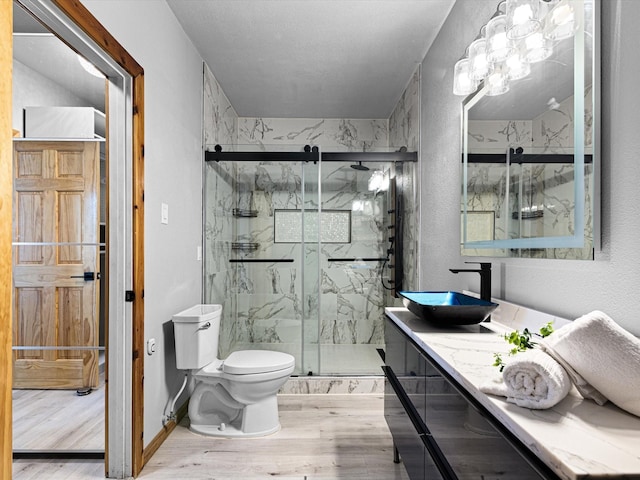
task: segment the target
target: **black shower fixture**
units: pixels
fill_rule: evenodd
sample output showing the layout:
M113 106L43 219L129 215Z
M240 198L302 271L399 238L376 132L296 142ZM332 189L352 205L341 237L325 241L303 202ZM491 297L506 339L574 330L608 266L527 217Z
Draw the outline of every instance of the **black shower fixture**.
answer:
M362 164L362 161L358 161L357 164L350 165L351 168L356 170L363 171L367 171L371 170L366 166Z

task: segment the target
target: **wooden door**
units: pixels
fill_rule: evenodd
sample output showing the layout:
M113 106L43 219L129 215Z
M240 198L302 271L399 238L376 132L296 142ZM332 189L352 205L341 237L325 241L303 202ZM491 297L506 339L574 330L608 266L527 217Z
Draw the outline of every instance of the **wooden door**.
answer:
M99 332L98 285L99 243L99 142L60 141L56 142L14 141L14 174L13 235L16 246L13 253L13 345L19 347L46 347L42 349L15 349L13 357L13 388L68 389L98 386L98 351L94 349L69 349L69 347L97 347Z

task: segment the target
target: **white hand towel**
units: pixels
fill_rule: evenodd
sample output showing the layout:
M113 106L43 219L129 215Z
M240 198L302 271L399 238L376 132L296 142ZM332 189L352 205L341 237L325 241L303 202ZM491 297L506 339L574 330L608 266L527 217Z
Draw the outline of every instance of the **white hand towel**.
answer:
M594 311L579 318L554 332L540 343L543 349L566 368L578 390L586 398L591 398L601 405L609 400L621 408L640 417L640 340L617 324L603 312Z
M564 368L551 357L540 349L531 349L515 355L504 368L501 379L480 386L480 390L486 393L507 397L507 401L522 407L533 409L544 409L552 407L561 401L568 393L571 387L571 380Z

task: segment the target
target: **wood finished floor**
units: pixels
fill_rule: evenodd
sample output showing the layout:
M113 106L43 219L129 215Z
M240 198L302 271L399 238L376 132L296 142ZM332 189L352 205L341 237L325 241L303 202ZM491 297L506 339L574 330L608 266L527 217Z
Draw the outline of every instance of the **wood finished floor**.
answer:
M87 396L78 396L75 390L13 390L13 450L104 450L105 438L104 422L105 406L105 388L103 375L101 375L99 385Z
M188 419L183 420L147 464L138 478L183 480L200 479L218 480L231 479L253 480L271 478L279 478L303 480L334 479L407 480L408 476L402 464L393 464L392 440L383 415L383 395L359 394L334 395L322 394L318 395L278 395L282 431L270 436L253 439L217 439L193 434L188 429ZM45 461L22 460L14 462L14 480L47 478L71 480L104 478L102 463L93 461Z

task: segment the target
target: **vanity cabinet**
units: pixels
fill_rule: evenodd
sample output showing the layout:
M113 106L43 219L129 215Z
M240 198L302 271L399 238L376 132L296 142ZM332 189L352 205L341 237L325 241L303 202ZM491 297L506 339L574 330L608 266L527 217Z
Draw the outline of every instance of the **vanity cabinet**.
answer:
M396 456L400 456L411 479L516 479L520 480L539 479L557 479L558 477L481 406L453 379L427 354L417 345L388 318L385 325L385 417L393 438Z

